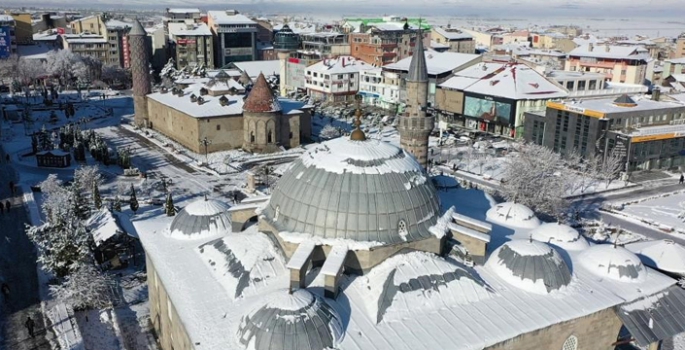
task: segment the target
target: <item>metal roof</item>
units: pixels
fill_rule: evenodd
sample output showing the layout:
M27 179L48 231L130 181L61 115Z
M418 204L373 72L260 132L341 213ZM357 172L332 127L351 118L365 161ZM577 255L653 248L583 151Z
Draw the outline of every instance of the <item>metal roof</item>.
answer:
M140 22L136 19L133 23L131 28L128 34L130 36L147 36L147 33Z
M409 68L408 75L406 80L416 82L424 82L428 81L428 75L427 68L424 51L423 42L423 36L421 31L419 30L416 41L416 46L414 50Z
M616 310L617 314L631 334L637 341L639 345L646 346L657 341L667 339L685 331L685 290L675 285L662 292L619 306Z
M247 348L258 350L279 350L286 349L309 350L322 350L336 347L343 336L343 328L341 319L337 312L320 297L306 290L299 289L290 295L285 291L278 291L283 294L278 302L270 302L256 311L242 318L238 332L239 342Z
M170 226L169 233L171 237L179 239L195 239L208 237L220 234L226 234L232 232L230 216L227 211L229 206L222 202L211 200L206 200L202 199L192 203L176 214Z

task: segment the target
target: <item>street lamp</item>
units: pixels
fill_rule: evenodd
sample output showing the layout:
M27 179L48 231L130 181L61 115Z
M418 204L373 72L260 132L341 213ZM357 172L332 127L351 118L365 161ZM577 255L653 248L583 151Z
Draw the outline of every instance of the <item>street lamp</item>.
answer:
M204 146L205 150L206 163L208 167L209 166L208 157L208 146L212 144L212 141L210 140L206 137L202 138L204 139L199 140L200 144Z

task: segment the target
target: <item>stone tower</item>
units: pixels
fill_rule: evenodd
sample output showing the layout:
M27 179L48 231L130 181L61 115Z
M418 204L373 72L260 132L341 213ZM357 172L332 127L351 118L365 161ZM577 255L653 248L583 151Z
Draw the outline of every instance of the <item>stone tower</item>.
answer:
M274 95L263 74L260 73L243 104L243 128L244 136L243 149L247 151L262 153L269 153L278 151L281 144L282 134L290 129L283 130L285 125L281 125L281 107L277 99Z
M130 52L131 68L133 84L134 114L134 121L136 125L148 127L148 113L146 96L151 93L151 86L149 70L149 59L146 47L145 40L148 35L138 20L135 21L128 35L128 41L130 48Z
M281 97L287 97L287 62L290 57L290 53L288 51L280 50L277 53L280 64L279 92Z
M419 30L415 46L406 81L406 109L404 114L400 117L399 124L400 142L402 149L412 154L425 169L427 165L428 155L429 134L434 129L434 118L427 115L426 110L428 98L428 76L423 45L423 37L421 31Z

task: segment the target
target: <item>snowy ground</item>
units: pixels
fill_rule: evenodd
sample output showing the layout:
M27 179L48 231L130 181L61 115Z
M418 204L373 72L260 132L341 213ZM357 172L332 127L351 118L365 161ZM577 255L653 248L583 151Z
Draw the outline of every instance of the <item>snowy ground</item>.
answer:
M622 211L623 214L627 215L658 226L664 225L685 234L685 221L682 217L685 212L685 193L680 193L651 199L632 204L626 205Z

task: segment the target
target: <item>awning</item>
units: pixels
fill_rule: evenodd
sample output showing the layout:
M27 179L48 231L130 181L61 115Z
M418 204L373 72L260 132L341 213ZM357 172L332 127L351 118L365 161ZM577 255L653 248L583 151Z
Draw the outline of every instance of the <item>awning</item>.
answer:
M639 345L646 346L660 340L668 339L679 333L685 332L685 291L680 286L675 285L662 292L636 300L632 302L617 306L617 314Z

